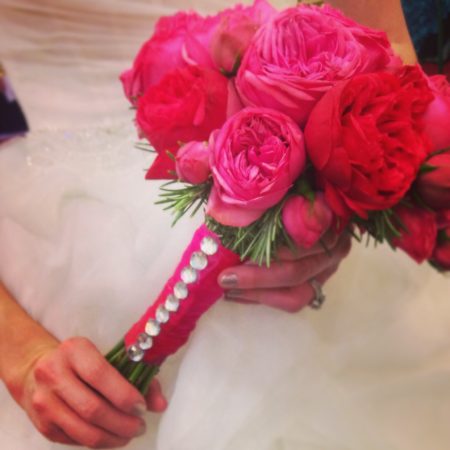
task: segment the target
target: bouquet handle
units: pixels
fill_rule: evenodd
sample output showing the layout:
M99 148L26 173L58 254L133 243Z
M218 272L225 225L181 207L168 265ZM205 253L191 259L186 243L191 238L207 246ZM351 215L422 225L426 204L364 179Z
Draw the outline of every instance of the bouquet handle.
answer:
M240 256L222 245L218 236L202 224L196 231L191 241L185 250L176 269L163 288L157 298L138 321L132 326L123 339L107 356L108 361L119 370L128 380L142 391L146 390L151 379L157 372L164 360L185 344L199 319L223 294L223 289L219 286L217 278L224 269L240 263Z

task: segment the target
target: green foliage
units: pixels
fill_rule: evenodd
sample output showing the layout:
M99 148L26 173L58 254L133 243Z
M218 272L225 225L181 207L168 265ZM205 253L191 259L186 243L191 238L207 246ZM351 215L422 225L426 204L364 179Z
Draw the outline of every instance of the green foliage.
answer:
M356 224L359 228L359 233L355 230L353 230L352 235L361 243L364 233L367 233L367 237L366 244L369 245L372 237L375 241L375 245L387 241L392 247L392 240L397 237L401 236L402 232L407 230L407 228L396 213L391 209L385 209L387 210L370 212L367 219L363 219L357 216L353 218L352 222Z
M155 149L151 144L146 141L140 141L135 143L135 148L139 150L155 154L157 153Z
M211 182L207 182L193 185L189 184L182 184L182 187L174 187L172 186L180 181L173 180L162 185L161 188L160 200L154 203L164 205L165 205L164 210L171 210L174 215L173 225L175 225L184 215L190 211L190 217L194 216L201 207L201 206L207 202L211 188Z
M281 213L284 201L266 211L260 219L245 227L236 227L224 226L210 217L206 216L206 225L219 236L223 245L233 251L240 255L242 260L249 259L260 265L264 264L269 266L276 253L276 250L281 246L288 246L294 249L294 245L285 230L281 218Z

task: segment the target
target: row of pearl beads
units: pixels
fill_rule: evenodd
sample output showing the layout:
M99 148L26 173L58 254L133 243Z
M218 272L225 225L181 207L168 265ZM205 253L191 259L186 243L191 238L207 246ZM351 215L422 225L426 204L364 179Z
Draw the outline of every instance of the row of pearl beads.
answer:
M128 348L127 353L130 360L134 362L140 362L144 357L146 351L151 349L153 345L153 338L159 335L161 331L161 327L169 321L171 314L175 313L179 310L180 303L188 297L189 293L188 285L197 281L200 271L204 270L208 264L208 256L212 256L217 253L219 246L217 241L213 237L207 236L201 240L200 246L200 250L193 253L190 259L190 264L182 269L180 274L181 280L176 283L171 294L168 295L163 305L158 306L154 318L150 318L145 325L145 331L139 335L135 343Z

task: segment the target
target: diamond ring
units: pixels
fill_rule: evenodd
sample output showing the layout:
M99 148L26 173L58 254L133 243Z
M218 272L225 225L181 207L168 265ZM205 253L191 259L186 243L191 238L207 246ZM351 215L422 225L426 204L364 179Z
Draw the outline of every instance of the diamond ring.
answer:
M321 285L318 281L313 278L313 279L309 280L309 282L314 291L314 296L312 300L310 301L309 306L312 308L317 310L320 309L326 298L322 290L322 286Z

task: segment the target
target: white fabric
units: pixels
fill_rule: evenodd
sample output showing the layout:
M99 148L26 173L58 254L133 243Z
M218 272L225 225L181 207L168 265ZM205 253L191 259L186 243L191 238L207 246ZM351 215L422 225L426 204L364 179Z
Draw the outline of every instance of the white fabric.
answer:
M60 339L76 335L88 336L105 352L144 309L170 273L197 222L185 220L171 230L169 215L153 204L157 195L157 183L143 181L144 169L150 164L148 155L133 148L134 134L131 115L116 78L149 34L155 18L187 5L177 0L159 2L139 0L0 0L0 55L26 111L33 131L24 139L14 141L0 148L0 275L25 308ZM148 415L149 433L129 446L133 450L416 450L448 448L450 405L450 323L449 280L387 248L368 249L356 244L351 255L325 290L329 299L321 312L306 310L294 316L260 307L220 303L204 317L186 349L165 364L160 379L170 398L170 407L161 419ZM2 386L0 390L0 448L14 450L63 449L42 439ZM191 0L188 6L212 12L230 4L224 0Z

